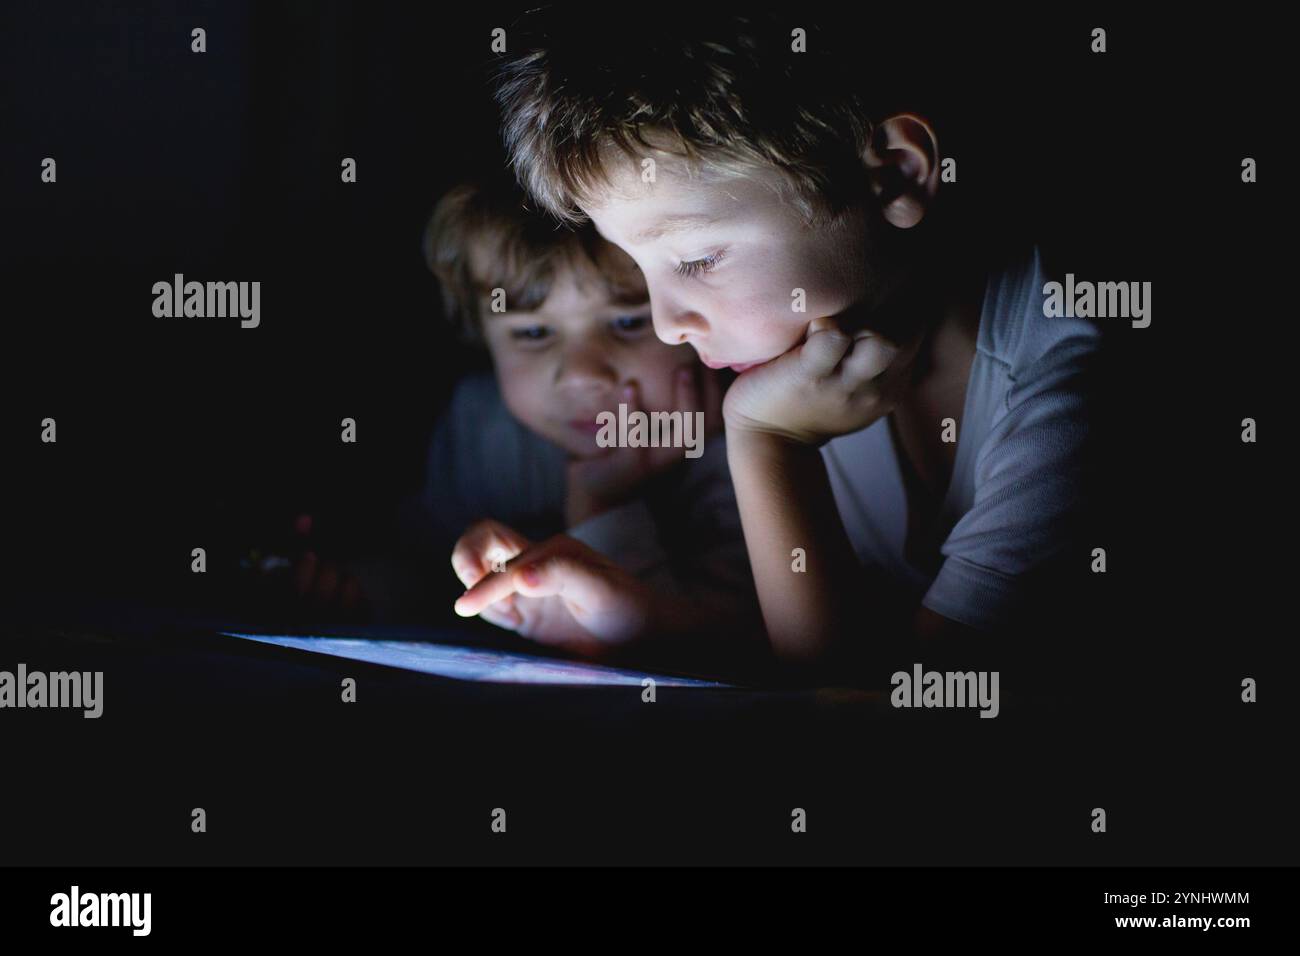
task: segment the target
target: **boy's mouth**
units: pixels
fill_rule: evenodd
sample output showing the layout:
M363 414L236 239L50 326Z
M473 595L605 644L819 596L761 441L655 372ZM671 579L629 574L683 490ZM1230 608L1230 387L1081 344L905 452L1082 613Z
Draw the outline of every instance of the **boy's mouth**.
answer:
M722 369L730 369L738 374L759 365L766 364L766 360L743 363L735 363L717 362L701 358L701 362L711 369L719 370Z

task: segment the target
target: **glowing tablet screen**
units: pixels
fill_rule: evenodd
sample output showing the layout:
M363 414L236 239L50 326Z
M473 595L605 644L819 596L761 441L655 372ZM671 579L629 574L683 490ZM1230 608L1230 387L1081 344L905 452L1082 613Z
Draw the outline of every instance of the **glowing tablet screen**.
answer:
M475 648L426 642L315 636L295 636L221 632L226 635L264 643L374 663L461 680L514 684L581 685L626 685L641 686L644 679L652 678L658 686L724 688L732 685L709 680L671 676L487 648Z

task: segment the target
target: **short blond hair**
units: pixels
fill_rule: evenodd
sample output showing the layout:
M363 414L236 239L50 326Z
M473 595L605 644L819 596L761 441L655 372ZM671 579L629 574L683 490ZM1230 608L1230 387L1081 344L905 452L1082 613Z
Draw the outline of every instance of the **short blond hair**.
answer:
M698 165L743 175L749 169L775 168L781 175L790 199L810 223L832 218L864 194L862 156L872 128L865 104L812 27L806 52L793 52L790 23L765 17L727 16L703 24L693 16L676 33L676 18L665 14L617 41L598 35L578 18L547 10L522 37L517 28L511 43L520 51L504 58L495 71L495 94L502 113L502 132L516 175L532 197L553 216L571 223L587 219L581 209L609 185L610 148L638 162L651 150L664 149Z
M571 228L528 206L517 184L505 173L460 183L446 192L437 203L424 232L422 246L426 263L438 280L446 316L465 343L482 344L481 300L497 289L504 290L507 307L512 311L529 311L540 307L561 275L569 272L581 283L592 284L612 302L638 306L648 298L644 278L630 257L598 235L590 224Z

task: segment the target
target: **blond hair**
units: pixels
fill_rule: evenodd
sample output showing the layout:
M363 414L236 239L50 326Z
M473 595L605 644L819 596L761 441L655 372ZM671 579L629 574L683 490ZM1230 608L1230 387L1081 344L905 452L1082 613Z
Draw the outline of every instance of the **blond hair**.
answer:
M482 300L498 289L503 290L509 311L530 311L540 307L561 275L572 274L579 283L594 286L612 302L634 305L646 302L647 294L643 276L628 255L600 237L589 224L573 229L527 206L517 185L505 175L464 182L450 189L438 202L424 232L422 246L426 263L438 280L446 316L466 343L481 343Z
M502 113L502 132L516 175L532 197L551 214L566 222L583 222L582 207L609 185L609 163L621 153L638 164L653 149L663 149L682 156L697 167L744 175L748 170L773 168L780 172L788 197L810 223L832 218L863 194L862 153L872 129L865 105L814 28L809 29L808 52L793 52L789 21L731 15L704 25L694 16L675 34L675 17L661 16L614 42L556 11L546 11L522 40L517 29L512 44L522 51L505 58L495 70L495 94Z

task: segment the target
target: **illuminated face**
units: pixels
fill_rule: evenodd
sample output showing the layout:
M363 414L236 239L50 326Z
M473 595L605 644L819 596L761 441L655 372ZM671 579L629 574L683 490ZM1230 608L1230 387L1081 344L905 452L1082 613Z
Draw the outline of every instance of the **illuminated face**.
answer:
M639 265L647 281L655 331L665 343L693 345L705 365L742 370L772 360L801 342L812 318L838 315L851 307L869 310L882 299L887 277L868 266L868 238L862 209L850 210L832 227L810 227L777 190L779 174L755 172L745 176L691 173L682 158L656 152L656 183L644 183L633 162L610 163L610 187L589 207L583 207L602 235L628 253Z
M635 385L639 407L646 411L672 411L674 374L680 367L698 367L690 349L669 347L654 336L648 301L634 307L613 302L601 284L588 276L584 285L571 270L562 270L541 307L535 310L492 313L483 301L483 334L492 356L502 396L511 413L529 429L576 457L585 458L608 453L597 445L597 415L604 411L617 412L624 386Z

